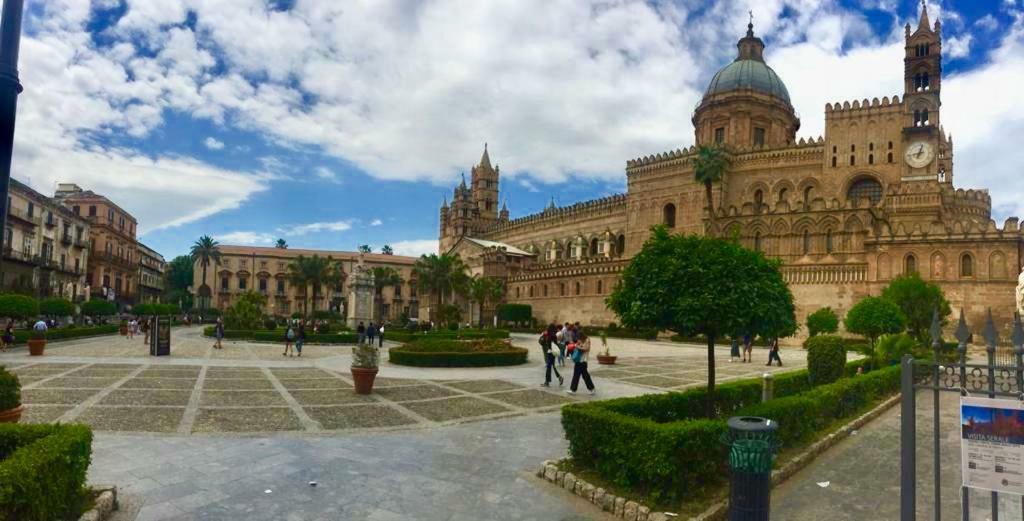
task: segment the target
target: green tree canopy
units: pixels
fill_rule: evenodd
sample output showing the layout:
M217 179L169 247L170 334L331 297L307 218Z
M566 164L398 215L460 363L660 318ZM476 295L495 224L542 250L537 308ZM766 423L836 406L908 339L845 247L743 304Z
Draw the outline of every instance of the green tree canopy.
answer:
M452 296L456 294L465 294L469 282L468 268L458 254L439 254L421 255L413 269L416 281L419 289L432 295L438 300L437 307L440 308L445 302L445 296Z
M386 287L400 286L404 281L397 270L391 267L385 266L380 266L370 269L374 279L374 298L376 303L374 313L379 321L384 320L383 313L383 289Z
M109 316L117 313L117 306L112 302L100 299L93 299L86 302L81 305L81 314L89 316Z
M626 328L668 330L686 336L704 335L708 341L708 384L709 396L713 395L715 379L714 348L717 339L727 335L751 334L766 337L780 337L792 335L797 330L793 298L780 273L778 261L767 259L761 254L725 240L696 236L671 235L663 226L657 226L638 254L630 262L607 302Z
M219 264L222 255L219 249L219 243L209 236L205 235L197 240L192 246L190 250L190 258L194 265L197 263L201 266L202 272L202 285L209 287L207 284L207 275L208 267L212 264ZM204 308L209 307L209 302L207 297L200 298L200 308ZM197 293L201 295L200 288L196 288Z
M496 301L502 298L504 294L504 286L500 280L495 278L488 277L475 276L469 280L467 287L467 293L478 306L479 314L479 326L483 328L484 322L483 312L486 303Z
M862 335L868 339L873 350L878 337L884 334L897 333L903 330L906 323L906 319L899 307L891 301L881 297L866 297L853 306L847 313L844 322L846 330L852 333Z
M288 245L286 241L282 238L278 238L275 244L275 248L282 249L287 249Z
M389 244L385 244L381 249L381 253L385 255L391 255L395 254L393 249Z
M59 316L63 317L73 315L75 310L74 306L69 300L61 298L49 298L39 302L39 313L43 315L52 316Z
M882 292L882 297L897 305L906 317L906 331L919 342L926 343L930 340L929 331L934 310L938 310L940 322L944 325L951 312L951 308L942 291L938 286L924 281L916 271L895 277Z
M532 317L532 306L525 304L520 304L508 303L498 306L497 311L499 320L504 322L521 323L527 323L531 321Z
M822 334L834 334L838 329L839 319L835 312L829 306L818 310L808 315L806 321L809 337L813 337Z
M372 250L370 246L366 244L362 244L364 245L359 245L357 250L361 253L372 253Z
M225 328L234 330L254 330L259 329L262 324L263 310L268 298L258 292L250 290L241 295L236 303L231 306L225 313L224 317L225 321Z
M28 296L16 294L4 294L0 296L0 317L5 317L17 320L24 320L35 317L39 314L39 304L36 299Z
M341 284L345 276L340 265L329 256L323 257L316 255L309 257L300 255L287 266L289 282L303 290L300 294L304 309L307 297L306 289L311 287L312 309L306 312L315 311L316 304L319 296L323 291L323 286L335 286Z

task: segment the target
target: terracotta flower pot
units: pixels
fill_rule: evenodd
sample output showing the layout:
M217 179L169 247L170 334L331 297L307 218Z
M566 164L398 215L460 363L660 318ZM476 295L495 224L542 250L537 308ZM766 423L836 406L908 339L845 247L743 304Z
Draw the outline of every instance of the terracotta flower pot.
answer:
M27 343L29 348L29 354L32 356L42 356L47 342L46 339L28 339Z
M24 405L20 405L14 408L4 411L0 411L0 423L18 423L24 409Z
M597 357L600 365L614 365L618 357L614 355L608 355L598 354Z
M377 368L367 368L351 367L351 372L354 380L355 392L358 394L370 394L372 390L374 381L379 369Z

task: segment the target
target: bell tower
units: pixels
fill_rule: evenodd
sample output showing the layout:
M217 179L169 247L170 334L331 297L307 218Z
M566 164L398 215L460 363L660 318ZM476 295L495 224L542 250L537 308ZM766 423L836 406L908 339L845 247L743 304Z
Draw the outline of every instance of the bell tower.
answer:
M499 194L498 190L500 173L498 167L492 167L487 148L486 142L479 165L474 166L471 171L472 198L475 203L480 219L486 224L492 223L498 219L498 200Z
M942 73L941 52L941 23L937 21L932 25L929 19L926 3L922 0L922 8L917 28L912 32L909 22L905 27L905 68L903 151L903 179L908 181L919 180L933 180L941 169L936 164L936 158L942 156L947 141L942 137L940 113L941 101L940 97Z

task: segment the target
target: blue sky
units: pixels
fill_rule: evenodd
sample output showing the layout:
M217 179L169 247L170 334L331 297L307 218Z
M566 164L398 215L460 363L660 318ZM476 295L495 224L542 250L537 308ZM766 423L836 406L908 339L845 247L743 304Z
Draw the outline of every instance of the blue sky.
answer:
M502 167L502 195L515 217L541 210L553 198L560 205L625 191L624 164L629 159L692 144L691 112L712 74L731 60L752 9L756 33L767 41L767 60L786 82L803 122L802 137L821 135L824 102L902 94L902 25L917 22L920 3L894 0L600 1L565 0L337 2L326 0L29 0L20 70L26 92L20 97L14 176L49 194L57 182L73 182L107 195L138 217L143 241L169 258L184 252L199 235L210 234L227 243L268 244L282 236L293 246L350 250L362 243L395 245L399 253L418 254L436 247L438 206L489 143L491 159ZM957 185L992 188L997 222L1024 209L1017 168L1024 154L1011 138L1024 130L1024 109L1012 100L1024 77L1024 0L950 0L929 3L930 16L944 23L944 126L955 138ZM548 16L536 17L540 4Z

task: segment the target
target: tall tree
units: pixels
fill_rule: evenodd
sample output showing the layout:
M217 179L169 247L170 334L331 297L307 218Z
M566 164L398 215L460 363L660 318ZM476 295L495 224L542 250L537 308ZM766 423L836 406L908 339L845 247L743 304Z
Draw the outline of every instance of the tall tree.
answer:
M302 308L304 313L316 310L316 303L324 285L332 287L338 285L341 272L335 262L330 256L322 257L315 255L308 257L300 255L289 264L287 269L289 282L294 285L303 288ZM312 302L311 310L306 305L307 297L311 297Z
M393 249L390 245L386 244L381 248L381 253L385 255L393 255L394 253Z
M479 312L479 320L478 325L483 328L484 322L484 318L483 314L486 303L499 300L504 294L504 286L500 280L492 277L475 276L468 282L468 294L477 305Z
M715 216L713 202L713 185L723 179L731 163L731 159L726 149L718 144L701 146L697 149L697 155L693 160L694 176L696 181L703 184L705 188L706 203L709 213L709 231L714 234Z
M288 245L286 241L282 238L278 238L275 243L275 247L281 249L287 249Z
M187 255L182 255L174 258L167 265L165 273L165 284L164 301L180 305L182 309L192 309L192 296L188 288L194 284L194 265L192 259Z
M371 271L374 277L375 297L375 314L378 321L384 320L383 313L383 289L390 286L392 287L401 285L404 281L398 272L394 268L386 267L374 267Z
M190 258L193 263L198 262L202 269L202 285L208 288L207 281L207 269L212 264L219 264L221 257L221 253L219 247L219 243L208 235L204 235L197 240L192 246L190 250ZM201 308L205 308L210 305L205 296L199 300Z
M718 339L728 335L748 334L770 338L791 336L797 328L792 294L782 278L779 261L766 259L762 254L725 240L706 237L671 235L663 225L653 228L651 237L623 271L620 281L607 299L608 307L618 314L623 325L637 329L654 328L658 330L669 330L685 336L703 335L707 339L708 387L707 413L710 418L714 416L715 368L715 344Z
M366 244L365 244L358 246L358 251L365 254L372 253L372 250L370 246Z
M881 296L898 306L906 318L906 331L919 342L928 345L930 337L929 333L933 312L938 311L940 321L944 325L951 312L951 308L940 287L934 284L924 281L917 272L909 272L894 278L882 292Z
M429 293L437 299L437 310L444 304L446 295L454 297L454 294L464 294L468 284L468 268L458 254L431 254L422 256L417 261L413 269L414 275L417 281L418 288Z

